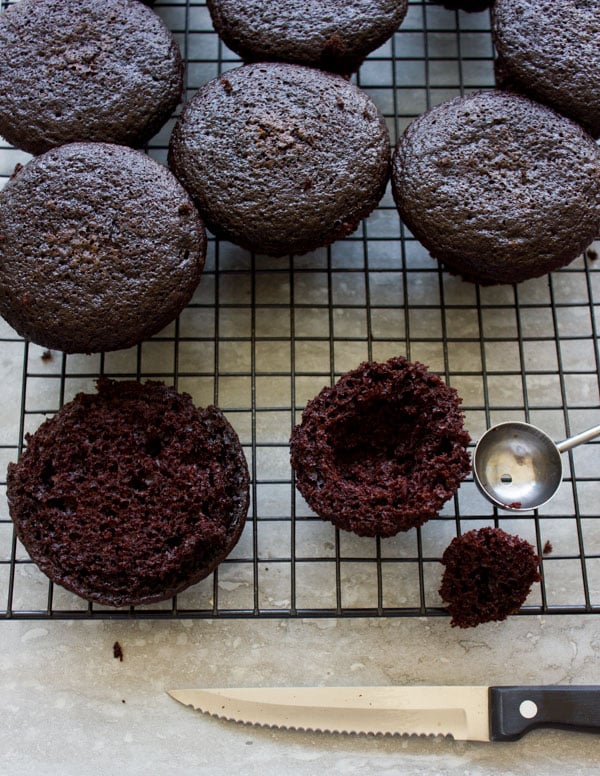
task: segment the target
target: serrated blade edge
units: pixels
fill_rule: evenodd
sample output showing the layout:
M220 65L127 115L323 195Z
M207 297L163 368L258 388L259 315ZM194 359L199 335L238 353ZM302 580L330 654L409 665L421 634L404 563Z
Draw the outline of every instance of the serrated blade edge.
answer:
M413 687L222 688L169 690L169 694L176 700L197 710L226 720L269 727L310 731L368 734L451 736L458 740L489 741L488 687L454 686L446 687L417 686Z

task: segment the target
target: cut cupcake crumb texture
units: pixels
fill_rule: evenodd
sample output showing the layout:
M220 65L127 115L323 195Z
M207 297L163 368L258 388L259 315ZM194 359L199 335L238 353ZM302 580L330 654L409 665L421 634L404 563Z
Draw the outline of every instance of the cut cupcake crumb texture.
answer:
M470 531L452 540L442 556L442 563L445 567L439 592L451 616L452 627L469 628L488 622L505 620L509 615L517 613L530 593L532 585L540 580L539 559L530 543L522 538L510 534L498 528L486 527Z
M294 429L291 439L291 458L299 491L317 514L340 528L365 536L391 536L419 525L438 514L443 505L455 492L470 470L470 459L466 448L471 438L464 427L458 394L422 364L409 362L405 357L395 357L384 363L366 362L341 377L333 387L326 387L305 407L301 424Z

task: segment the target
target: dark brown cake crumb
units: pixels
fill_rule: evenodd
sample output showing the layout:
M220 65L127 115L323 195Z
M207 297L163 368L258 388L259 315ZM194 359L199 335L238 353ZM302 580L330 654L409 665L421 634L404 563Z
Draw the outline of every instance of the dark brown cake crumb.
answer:
M88 600L111 606L134 606L168 599L209 575L234 547L243 529L249 502L249 479L247 463L238 436L218 407L196 408L190 396L158 382L117 381L100 378L97 394L81 393L27 437L27 446L18 463L9 463L7 481L8 506L18 536L33 561L51 580Z
M598 256L598 254L596 250L591 248L589 248L586 253L589 260L593 261L597 260Z
M436 515L470 471L470 459L466 448L470 440L469 435L463 428L463 418L457 393L423 365L409 362L405 357L395 357L384 363L363 363L356 369L343 375L333 387L326 387L305 407L301 424L294 429L291 439L291 461L296 474L298 490L317 514L340 528L365 536L391 536L419 525Z
M122 648L119 642L120 641L115 641L114 645L113 646L113 654L114 658L120 660L118 661L123 662L124 657Z
M40 357L42 361L49 361L53 359L53 355L51 351L47 349L45 350L44 350Z
M549 539L547 540L544 545L543 550L543 554L546 555L551 554L553 550L553 546Z
M452 540L442 556L442 563L445 567L439 592L451 615L451 626L463 628L473 627L485 622L505 620L508 615L516 613L525 601L534 583L541 579L538 571L539 559L530 543L497 528L485 527L470 531Z

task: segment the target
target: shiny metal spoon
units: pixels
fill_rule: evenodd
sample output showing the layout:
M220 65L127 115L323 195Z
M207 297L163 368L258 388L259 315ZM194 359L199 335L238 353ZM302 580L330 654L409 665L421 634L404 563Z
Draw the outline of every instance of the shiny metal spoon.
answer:
M482 494L495 505L505 510L523 512L539 508L554 496L561 484L563 473L561 454L566 451L600 435L600 424L557 444L544 432L529 423L514 421L499 424L488 429L479 440L473 454L473 469L474 479Z

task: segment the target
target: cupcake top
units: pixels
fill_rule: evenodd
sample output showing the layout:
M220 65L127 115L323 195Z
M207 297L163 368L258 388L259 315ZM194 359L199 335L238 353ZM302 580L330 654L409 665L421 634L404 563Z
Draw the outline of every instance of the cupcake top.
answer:
M538 101L545 103L578 122L595 137L600 137L600 58L598 54L598 31L600 27L600 4L591 0L562 0L558 2L543 0L496 0L493 8L492 27L494 41L502 66L508 77L518 88Z
M204 85L185 108L173 131L169 154L170 166L191 194L211 230L219 236L254 251L275 256L305 253L352 233L378 203L384 191L389 171L389 135L382 115L368 96L341 76L298 65L261 62L236 68Z
M72 143L36 156L10 180L0 195L0 313L20 335L44 347L70 352L92 353L129 347L158 332L178 315L191 298L199 282L205 259L206 237L204 226L189 196L168 169L141 152L123 146L95 143Z
M72 141L101 141L140 146L152 137L168 119L180 100L183 87L183 64L177 43L157 14L136 0L22 0L0 14L0 134L13 145L35 155Z
M451 271L461 274L465 279L487 284L515 283L545 274L571 262L597 237L600 226L600 149L580 126L549 108L517 94L498 91L484 91L446 101L412 121L398 142L392 167L392 190L401 218L419 241Z
M218 408L196 409L190 397L160 383L100 379L97 394L79 394L27 439L27 447L17 464L9 464L7 483L9 508L18 536L33 560L50 579L90 601L113 606L139 605L169 598L208 575L233 548L243 529L249 502L249 472L238 437Z
M216 30L228 46L246 61L281 61L318 67L343 73L349 73L357 69L364 58L391 37L405 17L408 7L408 0L352 0L324 3L319 0L310 0L300 3L290 0L208 0L207 4Z

